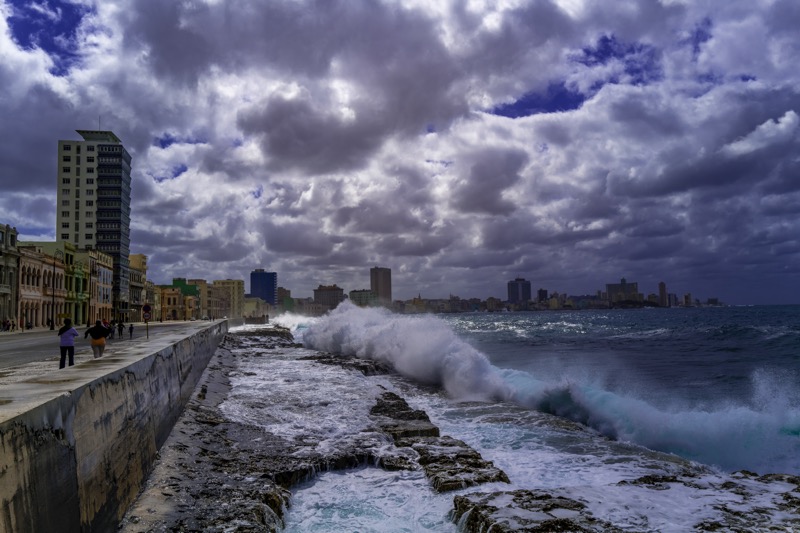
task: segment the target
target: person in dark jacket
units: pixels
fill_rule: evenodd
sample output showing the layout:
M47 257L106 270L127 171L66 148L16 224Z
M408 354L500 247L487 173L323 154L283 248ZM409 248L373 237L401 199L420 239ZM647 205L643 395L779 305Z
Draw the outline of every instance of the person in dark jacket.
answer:
M102 357L106 343L106 338L110 332L109 328L104 327L101 321L97 320L94 326L86 330L84 337L91 336L90 344L93 352L94 358L98 358Z

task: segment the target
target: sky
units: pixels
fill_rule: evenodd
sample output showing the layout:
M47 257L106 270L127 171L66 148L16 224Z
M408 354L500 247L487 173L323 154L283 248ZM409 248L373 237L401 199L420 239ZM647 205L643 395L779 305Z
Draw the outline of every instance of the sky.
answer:
M278 272L278 283L297 297L308 297L319 284L336 284L348 290L369 288L369 267L391 267L394 298L506 297L506 282L520 276L551 292L591 295L624 277L648 295L664 280L669 292L739 304L800 304L800 3L795 0L651 0L602 2L598 0L370 0L74 0L0 1L0 222L16 226L22 240L54 240L58 139L80 139L75 129L108 129L120 136L133 159L131 251L148 255L148 279L167 284L174 277L247 280L255 267Z

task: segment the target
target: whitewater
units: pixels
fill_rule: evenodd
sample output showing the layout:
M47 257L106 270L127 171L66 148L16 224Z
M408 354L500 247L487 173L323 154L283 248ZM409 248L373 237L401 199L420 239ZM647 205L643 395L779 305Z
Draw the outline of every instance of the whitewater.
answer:
M226 416L296 441L308 440L332 449L370 427L368 412L380 390L397 390L414 408L424 410L443 433L464 441L508 474L512 483L464 490L544 489L589 503L593 514L630 531L684 531L704 522L718 523L720 509L746 516L766 509L795 521L799 514L774 503L789 494L800 500L790 484L766 485L755 476L773 473L800 475L800 307L630 310L434 315L397 315L381 309L362 309L346 303L318 319L284 314L275 321L291 330L304 347L267 358L254 358L239 362L241 372L231 378L232 393L221 408ZM294 489L285 531L459 531L449 518L453 494L433 494L420 471L392 472L366 465L357 469L323 473ZM367 377L330 368L310 368L304 358L317 352L379 361L394 369L395 374ZM649 476L655 479L677 479L678 483L657 482L647 491L625 481Z

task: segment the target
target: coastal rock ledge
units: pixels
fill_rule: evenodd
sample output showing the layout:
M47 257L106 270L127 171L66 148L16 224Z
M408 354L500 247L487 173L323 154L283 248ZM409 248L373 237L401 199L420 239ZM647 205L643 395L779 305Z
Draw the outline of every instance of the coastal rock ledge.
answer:
M295 343L288 329L269 327L258 330L229 333L204 372L198 387L163 448L143 491L123 520L118 531L126 533L202 531L207 532L277 532L284 528L284 518L291 499L290 489L325 472L373 465L388 470L424 470L433 490L442 493L493 483L486 491L456 494L450 518L465 532L577 532L653 530L616 523L618 516L605 521L592 515L590 499L578 501L565 490L498 490L498 483L509 483L508 475L460 440L442 435L424 411L412 409L402 397L386 389L378 392L365 429L342 441L336 450L325 447L322 453L313 438L289 439L270 433L269 427L256 427L233 421L219 408L231 393L231 377L248 375L243 364L264 358L341 367L343 372L359 372L369 377L393 371L381 363L310 352ZM720 496L726 505L714 504L716 519L705 518L692 529L703 531L784 531L800 527L800 480L795 476L757 476L746 471L728 476L718 475L680 461L686 468L668 475L651 475L610 485L639 493L634 498L677 491L694 493L699 498L706 492ZM301 404L303 398L281 398L287 402Z

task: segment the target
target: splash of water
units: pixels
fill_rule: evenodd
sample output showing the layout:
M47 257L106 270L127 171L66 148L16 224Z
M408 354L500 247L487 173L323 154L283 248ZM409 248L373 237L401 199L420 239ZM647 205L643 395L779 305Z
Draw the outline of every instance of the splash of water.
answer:
M552 382L540 380L526 371L501 370L491 365L485 355L458 337L445 322L435 317L394 315L384 310L359 308L346 302L327 315L310 323L305 331L298 331L305 345L318 350L380 361L389 364L402 375L423 384L441 386L450 397L461 400L511 401L520 405L573 420L593 428L610 437L631 442L730 470L745 468L761 472L800 473L800 395L793 380L779 375L759 371L752 377L755 393L750 405L732 404L711 409L694 406L685 406L671 410L657 408L643 399L608 391L585 379Z

